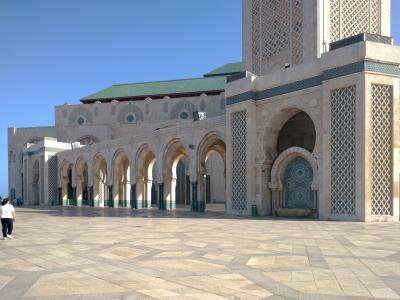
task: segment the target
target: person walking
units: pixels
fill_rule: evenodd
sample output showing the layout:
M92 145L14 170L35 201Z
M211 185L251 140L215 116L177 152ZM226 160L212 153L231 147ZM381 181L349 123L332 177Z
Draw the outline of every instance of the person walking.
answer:
M2 204L0 208L0 213L2 226L3 240L8 240L12 239L13 223L14 222L16 218L15 211L14 207L10 204L9 198L5 198L2 202Z

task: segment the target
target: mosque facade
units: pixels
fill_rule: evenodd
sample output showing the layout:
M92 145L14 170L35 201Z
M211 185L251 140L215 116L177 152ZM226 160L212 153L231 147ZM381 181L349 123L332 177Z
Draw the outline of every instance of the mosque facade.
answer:
M243 62L226 64L198 78L180 80L114 85L81 99L80 104L55 106L55 126L8 129L9 179L9 194L11 198L22 198L27 205L52 205L172 210L183 208L202 213L219 206L230 215L248 215L252 214L292 217L313 217L325 220L343 220L369 222L382 221L399 221L400 138L399 134L400 48L394 45L390 29L390 0L243 0Z

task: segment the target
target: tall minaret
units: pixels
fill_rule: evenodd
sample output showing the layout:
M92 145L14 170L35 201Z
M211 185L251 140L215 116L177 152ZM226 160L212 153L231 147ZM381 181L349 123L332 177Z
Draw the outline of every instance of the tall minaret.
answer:
M390 36L390 0L243 0L243 59L246 69L258 75L264 75L283 68L309 62L318 58L321 54L329 49L329 43L364 32Z

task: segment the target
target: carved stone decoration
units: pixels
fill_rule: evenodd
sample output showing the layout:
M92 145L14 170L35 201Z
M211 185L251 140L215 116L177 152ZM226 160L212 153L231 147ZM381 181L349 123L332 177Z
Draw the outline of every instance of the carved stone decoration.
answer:
M300 64L303 60L303 0L283 0L279 1L273 0L251 0L250 7L250 34L251 51L250 55L247 59L251 59L251 71L258 75L263 75L267 69L267 65L277 57L283 69L285 63L292 65Z
M92 114L87 108L83 106L79 106L79 107L72 111L69 115L69 125L78 125L89 124L93 124L93 118ZM85 121L81 124L77 122L81 122L81 118L82 119Z
M188 101L183 100L175 104L171 109L170 114L170 118L172 119L176 119L181 118L181 116L182 112L186 112L188 114L188 118L192 118L194 112L198 110L196 106L192 103Z
M247 154L247 111L240 111L232 114L232 186L232 209L237 210L247 210L247 162L246 158Z
M372 215L393 215L392 205L393 193L393 167L392 163L393 159L393 123L392 119L393 113L393 86L381 85L373 84L372 89L371 132L371 189L371 203Z
M331 192L332 214L337 215L355 215L356 185L356 162L355 158L356 152L356 86L350 86L331 91L331 170Z
M126 118L130 115L133 115L136 123L138 121L143 121L143 119L144 119L142 110L136 105L132 103L130 103L126 105L122 107L121 107L118 113L118 122L125 123L129 123L128 119Z
M330 0L330 40L332 42L359 34L364 32L376 34L381 34L381 0L368 0L370 1L362 0Z

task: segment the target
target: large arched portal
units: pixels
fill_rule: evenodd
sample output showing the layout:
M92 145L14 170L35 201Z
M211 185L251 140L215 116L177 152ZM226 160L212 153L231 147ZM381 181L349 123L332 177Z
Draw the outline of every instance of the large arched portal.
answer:
M206 209L213 210L221 210L225 211L226 207L226 197L225 193L226 185L225 179L226 173L226 147L225 142L221 139L219 135L215 133L211 133L204 138L200 144L198 156L199 176L198 183L199 181L199 198L198 200L199 206L194 208L194 210L202 211Z
M113 201L114 199L113 208L122 207L130 207L130 166L128 157L123 151L119 151L114 155L113 164Z
M94 204L95 207L109 207L109 202L107 180L107 163L102 155L98 154L95 158L93 164L93 172L94 184L93 188Z
M318 195L317 191L318 171L317 162L312 154L316 144L316 131L315 126L311 118L304 111L297 111L290 116L282 126L277 137L276 149L278 156L273 165L271 173L271 186L273 193L272 198L272 204L273 212L281 216L295 216L300 217L315 216L317 212L317 200Z
M164 195L165 199L163 204L162 204L161 208L169 210L176 208L177 197L177 193L180 195L179 201L182 203L190 203L190 199L188 199L189 194L188 190L188 185L181 182L180 181L178 186L178 175L183 181L186 176L183 172L189 162L187 160L187 152L186 150L179 141L175 140L168 145L167 150L164 155ZM181 189L177 191L177 186Z
M35 160L32 170L32 189L31 204L35 205L39 205L40 201L39 187L40 181L39 165L39 161L37 160Z
M153 173L154 167L156 163L156 157L153 152L147 144L139 149L138 154L136 160L136 196L135 205L137 209L150 209L153 205L157 206L157 196L155 192L155 185L153 181Z
M88 165L86 161L80 158L76 164L76 190L77 206L88 206L90 205L89 201L88 188Z

